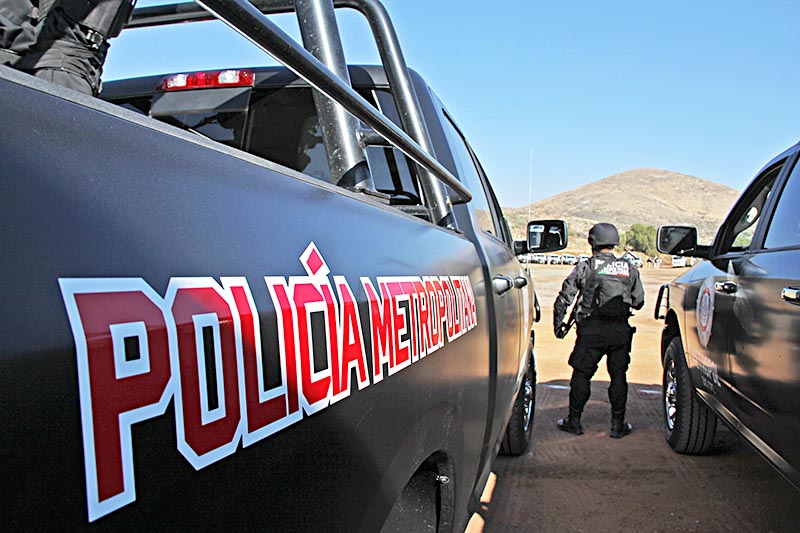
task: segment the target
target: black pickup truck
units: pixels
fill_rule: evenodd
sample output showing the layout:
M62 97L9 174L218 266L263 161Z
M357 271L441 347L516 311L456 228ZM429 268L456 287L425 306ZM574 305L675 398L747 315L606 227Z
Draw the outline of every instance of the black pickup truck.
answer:
M0 470L3 474L3 529L277 530L462 530L486 481L498 449L521 455L529 446L535 397L535 368L531 328L536 310L532 281L515 256L564 248L568 234L563 221L530 222L527 241L514 241L483 169L452 117L420 76L407 70L385 11L375 0L333 2L368 14L385 61L383 67L354 67L325 63L280 33L265 14L293 9L292 2L204 1L209 10L289 66L169 75L108 83L100 101L0 66L0 211L3 223L0 385L3 401ZM130 27L210 18L204 8L185 4L136 10ZM305 45L313 52L342 48L330 25ZM331 0L296 0L297 7L332 15ZM348 110L344 115L312 86Z
M710 245L699 245L696 228L684 226L664 226L658 229L658 248L664 253L704 259L690 270L661 289L654 313L665 322L660 354L664 363L663 398L665 435L670 446L678 453L696 454L706 452L713 442L718 418L726 423L800 490L800 292L800 213L797 208L800 197L800 144L796 144L771 160L741 195Z

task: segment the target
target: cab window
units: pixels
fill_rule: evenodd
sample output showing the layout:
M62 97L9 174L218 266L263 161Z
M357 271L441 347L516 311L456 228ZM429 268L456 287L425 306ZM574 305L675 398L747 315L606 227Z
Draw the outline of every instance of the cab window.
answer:
M800 203L800 165L796 164L784 187L777 201L773 216L766 234L764 248L771 249L789 247L795 247L800 245L800 212L797 207Z
M458 174L464 184L474 196L470 204L474 209L480 229L501 239L503 234L501 225L496 221L490 206L490 202L477 169L470 150L461 134L453 123L449 116L445 112L444 129L449 143L453 151Z
M282 87L257 87L251 90L203 89L170 93L157 93L151 97L121 97L108 100L121 106L152 117L183 129L195 132L216 141L282 165L323 181L332 182L331 174L311 88L299 86ZM380 146L371 146L366 149L366 157L377 189L390 196L390 204L401 206L414 206L423 204L418 183L416 166L398 149ZM357 89L358 93L399 125L399 119L391 94L386 90Z
M324 181L332 181L328 162L311 89L307 88L291 87L265 90L255 90L250 102L250 117L245 151L276 162ZM371 146L366 149L366 156L377 190L390 195L392 205L417 205L422 203L416 179L416 168L403 153L394 148ZM392 113L396 114L391 94L387 91L358 90L361 95L392 119Z

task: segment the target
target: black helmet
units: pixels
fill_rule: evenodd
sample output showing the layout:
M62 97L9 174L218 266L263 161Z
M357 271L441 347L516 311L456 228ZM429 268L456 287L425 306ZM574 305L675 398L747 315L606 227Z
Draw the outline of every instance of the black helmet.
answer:
M616 227L609 223L597 223L589 230L588 239L589 243L593 248L604 247L611 247L619 245L620 239L618 231Z

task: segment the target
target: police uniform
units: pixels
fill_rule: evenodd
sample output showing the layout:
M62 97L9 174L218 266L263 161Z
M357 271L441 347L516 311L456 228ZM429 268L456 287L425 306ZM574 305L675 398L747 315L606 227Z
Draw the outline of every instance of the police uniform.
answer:
M569 416L558 421L558 428L576 434L582 434L580 419L582 411L590 396L590 380L597 370L601 359L605 355L611 381L608 392L612 410L612 437L621 437L630 432L631 426L625 420L627 393L626 372L630 362L631 339L635 330L628 325L630 309L641 309L644 304L644 292L639 273L634 265L606 250L620 243L618 233L612 224L597 224L590 232L590 242L593 248L593 257L580 262L566 279L554 305L554 329L558 337L567 311L578 293L581 293L574 309L577 326L577 341L568 361L574 372L570 383Z
M4 4L0 11L0 64L5 64L67 87L89 94L95 95L99 92L102 69L109 45L107 40L119 34L131 15L136 0L2 0Z

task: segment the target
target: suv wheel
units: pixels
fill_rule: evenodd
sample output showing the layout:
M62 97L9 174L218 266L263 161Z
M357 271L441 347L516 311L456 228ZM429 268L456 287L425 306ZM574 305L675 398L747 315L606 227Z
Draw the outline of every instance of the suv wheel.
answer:
M686 364L680 337L675 337L670 342L665 353L662 389L663 418L666 440L675 452L685 454L701 454L706 452L712 443L715 434L717 421L715 415L697 396L691 384L689 370Z
M500 450L502 454L517 456L523 454L528 448L532 439L536 391L536 375L532 357L530 357L527 364L520 388L517 394L513 407L512 412Z

